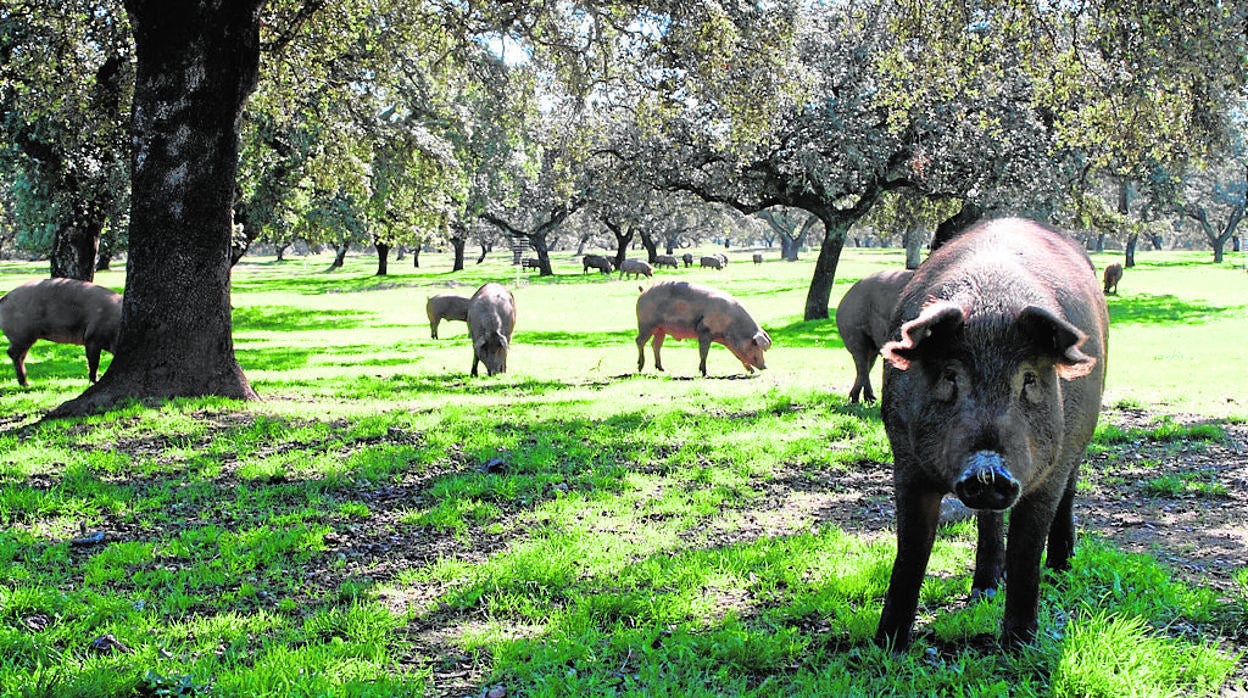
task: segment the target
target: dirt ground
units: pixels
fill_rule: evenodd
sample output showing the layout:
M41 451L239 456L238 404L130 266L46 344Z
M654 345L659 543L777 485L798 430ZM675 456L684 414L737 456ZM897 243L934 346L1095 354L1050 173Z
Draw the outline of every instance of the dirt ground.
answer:
M1228 424L1224 443L1150 442L1122 444L1109 453L1096 457L1082 470L1085 487L1075 501L1076 523L1080 535L1098 534L1125 551L1152 554L1188 583L1213 589L1229 603L1243 595L1233 575L1248 564L1248 425ZM832 522L849 532L871 536L889 536L894 519L891 470L866 463L835 480L816 479L807 472L778 473L776 477L756 486L766 494L740 516L731 529L717 530L713 522L686 534L707 544L732 544L764 536L785 535L818 522ZM433 679L438 695L477 695L481 676L468 657L457 656L448 641L465 619L435 614L409 630L419 651L443 657ZM1221 484L1217 493L1158 494L1145 484L1164 474L1197 474L1196 481ZM1124 428L1151 429L1157 416L1142 410L1115 410L1103 412L1102 421ZM1237 627L1217 641L1227 652L1248 654L1248 627ZM1240 661L1225 695L1242 696L1248 683L1248 661ZM479 550L497 550L504 541L481 539ZM1206 421L1199 417L1177 417L1174 422L1186 425Z

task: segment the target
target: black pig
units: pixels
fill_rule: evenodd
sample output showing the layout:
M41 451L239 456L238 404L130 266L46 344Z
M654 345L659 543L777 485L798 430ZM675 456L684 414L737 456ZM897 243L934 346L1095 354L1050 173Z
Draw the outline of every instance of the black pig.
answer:
M1041 555L1048 543L1047 567L1067 570L1074 543L1072 507L1079 464L1095 429L1104 382L1108 311L1092 264L1076 242L1045 226L1021 219L1002 219L977 225L932 254L905 287L892 317L892 340L881 349L886 361L881 412L893 451L898 548L875 642L900 650L908 646L921 585L935 537L942 494L951 491L980 517L972 597L994 593L1004 574L1008 582L1002 636L1007 648L1030 641L1036 632ZM1010 510L1008 549L1003 540L1004 512Z

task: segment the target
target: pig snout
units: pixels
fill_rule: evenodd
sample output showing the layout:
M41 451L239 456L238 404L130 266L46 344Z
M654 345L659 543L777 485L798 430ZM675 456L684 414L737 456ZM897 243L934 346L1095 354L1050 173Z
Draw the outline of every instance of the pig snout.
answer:
M1022 489L1021 483L1011 474L1000 454L990 451L978 451L968 458L964 470L954 486L955 495L970 509L1002 511L1009 508L1020 498Z

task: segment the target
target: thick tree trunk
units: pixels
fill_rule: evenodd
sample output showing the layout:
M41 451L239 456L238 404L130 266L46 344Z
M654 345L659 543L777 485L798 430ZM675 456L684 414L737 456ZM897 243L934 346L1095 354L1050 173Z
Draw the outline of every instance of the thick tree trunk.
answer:
M1138 242L1139 234L1134 232L1129 234L1126 242L1124 260L1124 267L1131 268L1135 266L1135 253Z
M465 252L466 240L462 238L452 237L451 240L454 252L454 258L452 271L462 271L464 267Z
M614 260L615 267L618 269L626 257L628 246L632 241L635 233L630 229L629 232L613 231L617 242L617 251Z
M96 260L102 224L93 222L88 224L69 223L61 225L54 237L51 259L51 277L56 278L67 278L85 281L93 281L96 268Z
M653 265L657 256L657 241L647 231L643 230L641 232L641 241L647 252L647 262Z
M378 268L376 274L378 276L387 276L388 272L388 259L390 250L390 246L383 243L377 242L375 245L378 257Z
M113 253L113 245L111 241L111 235L106 235L100 237L100 243L96 259L95 271L98 272L110 270Z
M906 268L912 270L917 269L922 260L922 252L923 242L925 237L923 229L920 225L914 225L907 228L903 236L903 243L906 254Z
M420 268L420 259L421 245L417 245L412 248L412 254L413 268Z
M276 257L276 261L280 262L285 261L284 256L285 251L290 247L290 243L282 243L277 245Z
M829 318L829 301L839 260L851 221L835 221L822 217L825 227L825 235L816 264L806 302L803 320L825 320Z
M264 0L125 0L134 37L137 66L132 116L135 150L132 154L132 185L127 282L116 354L106 374L79 397L56 408L48 418L88 414L105 410L127 400L213 395L239 399L257 399L234 355L230 301L230 256L231 218L239 150L239 127L243 103L256 86L259 55L259 10Z
M539 262L539 276L545 277L554 275L550 264L548 243L546 234L542 233L536 233L529 236L529 245L536 251Z
M331 271L342 268L345 263L345 257L349 250L350 241L343 241L334 245L335 253L335 257L327 271Z

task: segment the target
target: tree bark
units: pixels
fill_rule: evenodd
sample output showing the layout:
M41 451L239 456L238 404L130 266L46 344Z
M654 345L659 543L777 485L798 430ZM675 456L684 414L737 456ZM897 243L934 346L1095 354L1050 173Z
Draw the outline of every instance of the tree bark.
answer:
M377 252L378 260L378 268L376 274L378 276L388 276L388 259L390 250L390 246L384 243L379 242L375 242L375 248Z
M51 277L56 278L67 278L91 282L94 278L100 234L103 224L98 222L90 222L85 224L69 223L61 225L54 236L51 258Z
M327 271L338 269L343 267L345 263L345 257L348 252L350 244L349 240L344 240L339 243L335 244L335 257Z
M657 256L657 242L652 235L643 229L640 236L643 245L647 252L647 262L653 265Z
M454 258L452 271L462 271L464 267L465 252L466 240L458 237L452 237L451 242L454 252Z
M230 255L231 217L238 160L240 119L245 101L256 86L258 77L260 0L124 0L134 36L137 64L132 113L134 141L127 283L115 356L106 374L79 397L56 408L47 418L83 415L106 410L126 401L212 395L238 399L258 399L235 358L230 303Z
M825 227L825 235L815 267L805 306L804 320L825 320L829 318L829 302L837 268L848 230L853 221L834 219L830 216L820 215Z
M1139 234L1132 231L1128 236L1125 249L1124 264L1125 268L1131 268L1135 266L1135 253L1138 242Z
M422 246L418 244L412 248L411 253L412 251L413 268L420 268L420 254Z
M912 270L917 269L922 260L922 251L924 236L922 225L916 224L907 228L903 236L903 243L906 254L906 269Z

